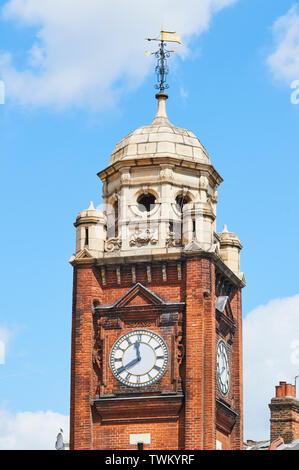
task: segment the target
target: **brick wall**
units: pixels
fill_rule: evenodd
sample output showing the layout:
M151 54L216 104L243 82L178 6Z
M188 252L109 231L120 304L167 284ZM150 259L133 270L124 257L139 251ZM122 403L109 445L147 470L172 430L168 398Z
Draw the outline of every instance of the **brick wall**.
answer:
M99 379L98 373L93 364L94 336L93 305L110 306L127 294L134 284L131 265L122 265L119 279L115 266L106 266L104 278L100 267L82 264L75 267L74 273L71 388L71 430L70 445L72 449L130 449L130 434L151 433L151 446L145 445L144 449L216 449L216 344L215 291L215 266L211 260L199 257L191 257L182 262L182 272L180 273L176 262L169 262L166 271L167 277L161 263L153 264L149 274L146 264L136 264L135 269L136 280L166 302L186 302L186 307L183 316L183 332L179 333L179 326L166 327L161 334L167 342L170 349L175 347L176 343L172 338L182 334L185 352L184 358L178 367L181 382L177 379L175 370L177 357L173 355L171 368L153 389L147 391L148 395L161 393L161 387L176 394L185 393L185 399L175 416L168 417L160 416L157 408L153 407L153 414L142 422L135 422L128 418L128 422L109 423L104 421L91 401L97 396ZM239 419L234 428L231 436L225 436L225 447L239 448L242 441L242 344L241 321L241 294L237 293L232 302L232 308L238 324L232 349L232 376L233 402L239 413ZM107 366L105 372L105 386L101 388L101 393L114 395L129 396L124 386L120 386ZM123 330L111 331L111 337L103 352L105 364L113 341L124 332ZM159 332L158 324L153 324L152 329ZM139 412L135 409L134 416Z
M290 443L299 438L299 400L296 399L296 395L295 386L284 382L280 382L279 386L276 387L276 397L272 399L269 405L271 412L270 427L271 425L271 442L281 436L286 444Z

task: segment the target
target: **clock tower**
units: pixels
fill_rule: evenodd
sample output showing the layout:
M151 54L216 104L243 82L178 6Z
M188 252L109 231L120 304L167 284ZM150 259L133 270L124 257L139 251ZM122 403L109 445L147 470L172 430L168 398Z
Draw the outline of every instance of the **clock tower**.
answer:
M237 236L225 227L219 234L216 229L217 189L222 179L213 166L206 150L193 133L170 123L166 113L167 96L162 86L156 96L158 105L156 115L151 123L136 130L120 141L113 150L109 166L98 174L103 184L104 211L93 208L93 203L76 217L76 251L70 261L74 268L71 369L71 449L131 450L141 448L148 450L243 449L242 357L242 311L241 290L246 283L240 269L240 251L242 247Z

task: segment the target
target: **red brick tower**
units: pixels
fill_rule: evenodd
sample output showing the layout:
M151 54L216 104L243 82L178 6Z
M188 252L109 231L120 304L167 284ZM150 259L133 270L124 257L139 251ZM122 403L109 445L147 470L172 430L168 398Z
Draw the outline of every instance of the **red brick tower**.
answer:
M109 166L98 174L103 183L104 212L90 207L78 215L75 224L77 232L76 254L70 259L74 269L71 394L71 449L137 449L138 444L145 449L241 449L243 444L242 363L242 313L241 290L245 283L239 266L240 242L236 235L227 231L216 234L217 187L223 181L212 165L205 149L192 132L171 125L166 114L166 94L158 93L158 112L150 125L139 128L120 142L113 151Z

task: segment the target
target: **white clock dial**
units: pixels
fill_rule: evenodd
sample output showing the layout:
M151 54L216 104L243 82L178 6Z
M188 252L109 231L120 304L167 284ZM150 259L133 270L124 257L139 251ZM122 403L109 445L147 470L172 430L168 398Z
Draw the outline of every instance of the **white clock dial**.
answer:
M110 357L110 366L113 373L117 380L126 385L132 387L141 387L150 385L160 379L167 369L168 361L168 349L163 339L157 334L151 331L142 329L143 330L133 330L121 336L114 344L111 350Z
M230 386L230 369L227 348L225 343L223 340L219 340L217 347L217 372L216 370L217 375L218 385L221 392L223 396L227 396L229 392Z

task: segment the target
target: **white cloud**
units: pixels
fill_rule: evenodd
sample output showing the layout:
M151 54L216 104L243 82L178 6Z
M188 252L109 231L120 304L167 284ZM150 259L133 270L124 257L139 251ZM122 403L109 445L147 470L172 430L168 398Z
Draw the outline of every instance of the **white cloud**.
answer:
M183 100L187 100L187 99L189 95L188 91L186 91L181 85L180 90L180 94L183 99Z
M244 320L244 412L245 438L258 440L269 439L270 435L270 414L268 405L275 394L275 386L284 380L290 383L294 383L294 377L299 374L299 294L292 297L273 300L264 306L259 306L249 313Z
M299 79L299 10L298 5L294 5L286 14L278 19L273 26L273 32L276 48L274 52L268 57L267 62L275 78L285 81L289 83L294 80Z
M69 417L50 411L45 412L41 411L35 412L19 412L15 414L9 412L5 410L0 410L0 450L55 450L55 441L60 428L63 429L64 440L68 442Z
M5 362L6 353L9 340L11 336L11 331L4 327L0 327L0 365L3 365Z
M139 85L152 67L152 62L144 53L153 43L145 43L144 38L150 35L157 35L162 23L165 28L178 31L185 44L184 53L192 35L199 34L207 29L214 14L239 0L195 0L153 0L149 3L141 0L114 0L108 1L88 0L10 0L4 5L3 12L4 19L18 22L22 27L36 27L35 41L28 52L27 66L23 69L17 69L14 64L14 59L10 52L6 51L0 55L0 77L5 80L7 97L23 105L64 107L72 105L102 109L115 103L121 93Z

